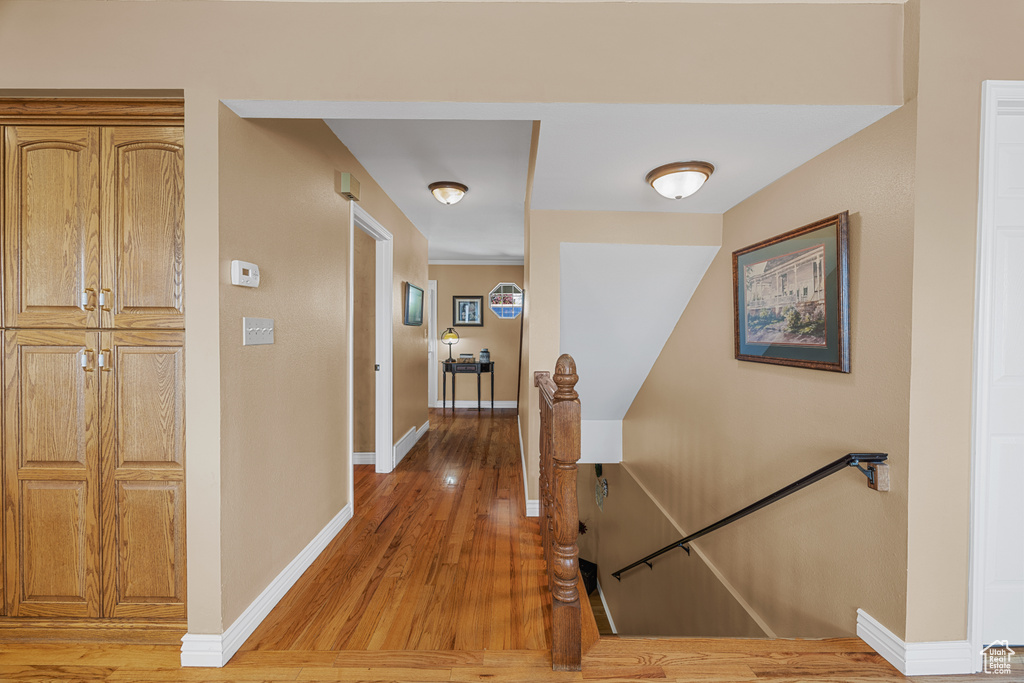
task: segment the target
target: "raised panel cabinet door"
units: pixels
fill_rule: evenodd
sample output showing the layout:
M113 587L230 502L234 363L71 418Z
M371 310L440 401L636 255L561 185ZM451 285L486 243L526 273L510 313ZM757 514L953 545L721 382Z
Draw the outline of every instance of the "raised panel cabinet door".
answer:
M184 383L183 332L151 332L117 331L102 333L100 379L101 387L102 551L104 560L103 581L103 615L116 618L185 618Z
M115 127L102 129L102 182L101 216L102 282L100 291L103 328L184 329L183 249L184 229L184 133L181 127Z
M4 239L4 321L7 328L75 328L98 327L99 263L99 129L94 127L8 126L5 130Z
M26 617L99 617L100 611L99 428L99 396L96 365L99 333L80 331L9 331L5 331L4 390L4 416L6 583L7 615Z

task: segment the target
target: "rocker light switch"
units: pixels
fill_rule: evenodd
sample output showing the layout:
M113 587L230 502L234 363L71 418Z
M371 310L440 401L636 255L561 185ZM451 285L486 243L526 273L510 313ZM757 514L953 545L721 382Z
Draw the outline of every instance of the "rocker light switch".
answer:
M274 344L274 319L243 317L243 345L253 345Z

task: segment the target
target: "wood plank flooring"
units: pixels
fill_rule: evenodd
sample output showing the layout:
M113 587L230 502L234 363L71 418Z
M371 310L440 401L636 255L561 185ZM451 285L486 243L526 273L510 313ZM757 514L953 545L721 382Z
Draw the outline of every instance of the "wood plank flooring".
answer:
M402 683L433 681L520 683L586 681L614 682L644 680L687 682L804 683L885 683L914 680L918 683L1018 683L1024 679L1024 662L1016 656L1014 672L1005 676L979 675L907 679L858 639L809 640L658 639L602 638L585 657L582 672L551 672L550 653L545 650L289 651L249 650L238 654L223 669L180 669L178 647L162 645L134 645L0 644L0 683L34 681L77 681L139 683L162 681L256 682L297 681L394 681Z
M270 682L279 681L489 681L503 683L658 680L667 682L882 683L907 680L859 639L807 640L666 639L603 637L584 658L582 672L552 672L544 590L546 584L536 519L525 519L515 414L510 410L476 415L476 411L431 411L431 430L391 475L376 475L370 466L357 467L355 516L226 667L219 669L181 669L178 646L50 643L0 643L0 681L118 681L126 683L165 681ZM928 677L927 683L1024 682L1024 664L1018 656L1011 676Z
M431 428L390 475L377 475L372 466L356 466L355 516L246 643L244 650L541 650L548 647L549 596L537 521L525 517L522 472L515 410L475 411L430 411Z

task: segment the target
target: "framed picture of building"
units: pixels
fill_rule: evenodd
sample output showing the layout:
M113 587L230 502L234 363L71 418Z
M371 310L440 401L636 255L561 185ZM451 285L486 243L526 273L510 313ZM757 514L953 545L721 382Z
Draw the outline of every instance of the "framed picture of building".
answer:
M474 296L458 295L453 297L453 326L483 326L483 296Z
M846 373L850 372L849 313L848 212L844 212L733 252L733 276L735 339L735 357L740 360L793 366Z

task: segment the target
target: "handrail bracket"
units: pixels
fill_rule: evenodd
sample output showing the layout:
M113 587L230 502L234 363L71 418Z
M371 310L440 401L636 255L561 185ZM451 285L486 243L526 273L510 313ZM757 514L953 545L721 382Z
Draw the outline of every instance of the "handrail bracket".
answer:
M867 468L860 466L860 459L854 459L849 462L849 467L854 467L863 473L867 478L869 488L880 491L889 491L889 486L888 465L884 463L874 462L868 464Z

